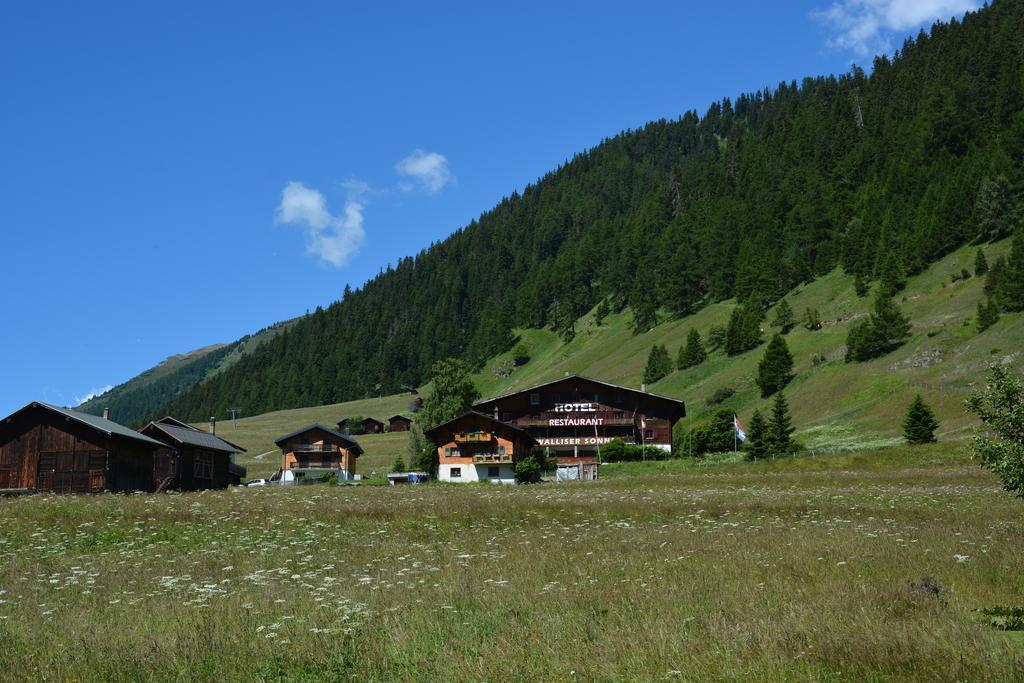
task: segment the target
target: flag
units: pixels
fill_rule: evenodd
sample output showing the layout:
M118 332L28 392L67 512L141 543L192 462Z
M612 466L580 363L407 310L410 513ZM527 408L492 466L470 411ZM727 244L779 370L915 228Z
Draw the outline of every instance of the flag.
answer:
M734 427L736 436L741 442L745 442L747 437L745 431L742 426L738 419L738 417L734 415Z

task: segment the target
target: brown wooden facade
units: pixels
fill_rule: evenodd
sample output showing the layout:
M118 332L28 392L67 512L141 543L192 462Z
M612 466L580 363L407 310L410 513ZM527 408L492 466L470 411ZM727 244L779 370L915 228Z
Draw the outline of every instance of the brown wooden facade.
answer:
M483 401L474 406L474 410L490 415L504 423L526 430L560 462L598 459L600 446L616 438L628 443L641 444L671 451L673 425L686 414L682 401L574 375L516 392Z
M356 475L356 461L363 451L357 442L351 437L331 429L321 424L314 424L280 438L274 442L282 451L281 470L344 470L349 476Z
M162 472L174 468L176 455L174 449L109 420L71 410L40 403L32 403L4 419L0 426L0 489L23 489L63 493L153 491L159 486Z
M394 415L389 418L388 417L389 431L394 432L406 432L411 428L412 420L406 416L400 415Z
M439 462L438 478L443 481L503 481L509 483L514 480L514 464L526 455L538 443L527 431L511 426L482 413L469 412L454 419L425 431L425 436L437 445Z
M174 448L178 455L175 468L170 480L164 487L187 491L209 489L221 489L231 485L237 485L245 474L245 469L233 463L235 453L246 450L211 433L202 431L173 418L167 417L149 424L141 430L143 434Z
M361 423L365 434L373 434L382 433L384 430L384 423L372 417L365 417Z

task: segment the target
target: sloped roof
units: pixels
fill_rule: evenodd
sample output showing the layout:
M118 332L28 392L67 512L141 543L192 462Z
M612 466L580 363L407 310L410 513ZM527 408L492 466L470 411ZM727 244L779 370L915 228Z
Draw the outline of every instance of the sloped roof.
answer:
M683 401L660 395L595 379L581 375L575 374L558 378L529 387L512 391L493 397L479 401L473 406L475 408L493 403L502 399L521 394L538 390L559 383L577 381L583 381L632 394L677 404L685 416L685 405Z
M231 453L246 450L231 443L213 434L196 429L189 426L183 427L162 421L150 423L153 427L163 432L179 443L191 445L212 450L216 450Z
M361 423L374 422L378 424L383 424L381 421L377 419L370 416L369 416L362 418Z
M142 442L153 446L166 447L166 444L146 436L136 431L105 418L70 409L34 401L21 410L25 410L35 407L40 407L85 425L96 430L111 436L116 436Z
M481 418L492 424L494 428L507 430L514 433L518 433L530 440L536 441L535 437L527 431L523 429L495 419L491 416L474 410L471 410L452 419L437 425L424 431L425 435L429 436L438 432L463 419L470 416Z
M280 446L282 442L306 432L310 431L314 429L319 429L348 443L359 453L363 452L362 447L351 436L343 434L320 423L314 423L307 426L280 437L274 441L275 445Z
M396 414L389 417L386 419L389 421L396 419L403 419L412 422L412 418L409 417L405 415L400 414Z

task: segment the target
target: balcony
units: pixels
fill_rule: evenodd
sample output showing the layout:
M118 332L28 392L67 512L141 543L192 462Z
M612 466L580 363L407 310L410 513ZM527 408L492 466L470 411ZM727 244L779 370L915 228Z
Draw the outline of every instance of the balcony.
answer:
M474 463L482 463L499 464L503 463L510 464L514 461L511 454L476 454L472 456Z
M313 444L311 445L299 445L292 448L290 452L297 453L338 453L340 450L339 446L331 444Z
M489 432L464 432L462 433L456 433L454 440L458 443L476 443L489 442L494 440L494 435Z

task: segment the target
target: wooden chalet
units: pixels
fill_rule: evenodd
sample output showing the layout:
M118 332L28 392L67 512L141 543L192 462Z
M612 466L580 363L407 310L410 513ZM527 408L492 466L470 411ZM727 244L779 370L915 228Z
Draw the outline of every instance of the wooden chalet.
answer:
M286 479L302 478L306 473L332 471L338 474L340 479L351 479L356 473L356 460L364 452L359 444L350 436L331 429L318 422L278 438L275 443L282 451L282 473L291 471L291 476Z
M164 480L168 470L173 470L176 457L174 449L166 444L102 417L34 401L6 418L0 424L0 489L18 489L65 493L155 491Z
M211 420L209 433L168 416L150 423L140 432L177 450L177 460L173 478L166 488L174 488L185 491L207 489L220 489L232 485L238 485L246 473L245 468L234 463L235 454L246 450L216 435L216 420Z
M394 415L388 418L389 431L394 432L406 432L411 428L412 420L406 416L398 414L399 415Z
M514 466L517 461L527 455L532 447L537 445L537 440L526 431L478 412L472 411L425 431L425 435L438 446L439 463L438 476L439 481L460 482L489 481L493 483L515 483Z
M672 426L686 414L682 401L577 375L573 375L482 401L473 406L474 410L490 415L503 423L525 430L559 462L567 464L599 460L599 448L613 439L672 452Z
M382 433L384 430L384 423L381 421L371 417L367 417L363 419L361 423L366 434L373 434Z

